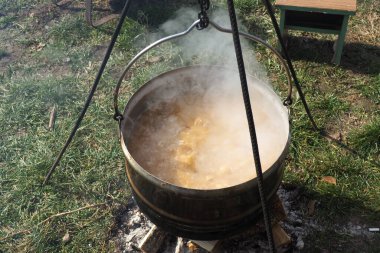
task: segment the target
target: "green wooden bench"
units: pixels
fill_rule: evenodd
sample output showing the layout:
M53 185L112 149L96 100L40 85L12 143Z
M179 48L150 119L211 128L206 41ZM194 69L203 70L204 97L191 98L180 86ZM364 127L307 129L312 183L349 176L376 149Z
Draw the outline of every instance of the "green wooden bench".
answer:
M334 54L332 62L338 65L340 64L341 57L344 45L344 42L347 29L349 16L355 14L356 10L356 0L281 0L277 0L275 5L280 9L280 31L284 37L288 30L297 30L322 33L335 34L339 36L334 46Z

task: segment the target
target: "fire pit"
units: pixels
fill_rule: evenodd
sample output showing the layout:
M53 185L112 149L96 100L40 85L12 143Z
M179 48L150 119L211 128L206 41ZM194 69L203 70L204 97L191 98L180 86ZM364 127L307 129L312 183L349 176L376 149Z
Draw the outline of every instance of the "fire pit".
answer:
M244 108L239 94L237 73L230 69L212 66L191 66L167 72L153 79L140 88L132 97L126 106L121 124L121 144L127 160L127 175L133 194L140 209L158 226L178 236L194 239L205 240L220 239L243 230L252 225L259 216L261 209L256 176L254 172L252 156L244 151L246 137L243 133L248 133L247 127L244 123L227 128L217 128L220 143L214 142L215 147L219 145L215 152L210 152L200 162L201 150L208 152L209 147L189 151L187 146L183 151L181 144L184 140L175 140L184 134L201 135L201 130L191 132L191 127L200 124L200 129L206 128L206 133L192 146L203 146L215 136L207 130L223 123L239 122L240 115L244 119ZM247 77L253 95L254 105L253 110L257 123L258 140L262 158L265 196L269 200L273 197L281 181L283 173L283 163L287 154L290 140L287 112L280 99L271 89L252 76ZM165 129L172 124L174 114L187 121L186 114L193 111L194 115L187 117L195 119L190 125L183 129ZM227 171L217 167L207 171L197 165L208 164L207 159L214 160L211 164L226 163L230 164ZM206 116L198 112L202 108L212 113ZM185 158L178 156L178 149L186 154ZM168 145L174 145L175 153L168 149ZM198 117L207 123L199 123ZM171 138L173 143L164 142ZM226 148L222 145L231 145ZM195 175L198 170L201 174ZM225 118L220 118L223 113ZM247 154L242 156L237 153ZM238 164L239 160L244 165Z

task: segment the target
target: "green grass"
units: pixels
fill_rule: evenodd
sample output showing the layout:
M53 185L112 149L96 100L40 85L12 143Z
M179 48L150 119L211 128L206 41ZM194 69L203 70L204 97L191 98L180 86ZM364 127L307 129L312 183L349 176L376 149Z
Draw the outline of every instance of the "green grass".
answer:
M48 33L49 37L55 45L60 43L68 47L72 47L85 42L90 38L93 29L85 24L83 16L65 16L56 24L50 29Z
M0 17L0 29L3 29L11 25L14 20L15 22L16 18L15 16L2 16L4 17Z
M356 132L351 133L350 139L350 143L364 155L373 156L378 159L380 156L380 118L378 117L371 121Z
M5 57L9 56L9 53L5 50L0 48L0 59Z
M26 9L31 8L38 4L38 3L47 2L46 0L17 0L13 1L1 0L0 3L0 10L5 13L9 13L16 12L16 13L22 10L22 9Z
M369 99L375 104L380 105L380 74L378 74L377 77L375 77L373 82L369 85L365 82L362 83L358 88L363 95L364 96Z
M0 45L7 42L9 35L14 41L12 50L1 48L0 54L0 203L0 252L113 252L112 232L119 213L130 197L124 170L124 160L118 140L117 125L112 118L112 93L117 80L123 69L134 54L149 42L148 32L157 30L157 24L173 15L173 11L180 6L179 2L165 8L154 6L138 12L125 22L115 50L110 60L90 108L74 140L48 185L42 189L41 183L69 134L90 88L115 25L115 21L96 29L90 28L85 24L82 12L58 11L60 15L48 12L44 14L55 18L52 22L36 26L27 14L34 8L49 5L50 1L12 1L0 0L0 12L6 16L0 16ZM325 220L330 226L326 232L317 233L305 239L307 243L325 244L333 238L350 248L350 237L332 233L333 226L357 218L371 225L379 220L380 204L379 136L380 122L380 74L375 71L379 57L372 53L372 66L367 66L357 51L347 51L342 60L342 67L329 64L329 52L321 49L327 45L313 44L320 53L304 48L294 39L296 48L289 47L296 70L312 112L318 125L332 135L341 134L344 143L356 150L355 154L314 132L298 97L294 96L294 103L291 108L291 131L292 141L284 179L286 183L304 186L309 197L319 201L315 219ZM122 109L130 96L145 82L159 73L191 62L183 56L177 43L168 43L159 47L140 59L132 69L130 78L123 82L119 104ZM274 45L276 41L270 21L259 1L236 0L236 5L241 11L243 22L251 33L258 34ZM372 37L361 32L370 26L370 18L379 15L373 1L359 2L359 12L351 21L348 37L348 42L358 42L373 45L359 48L369 54L374 47L380 47ZM256 47L258 58L275 84L283 85L284 77L277 62L262 47ZM54 130L47 129L51 107L57 107L57 116ZM99 205L44 221L53 215L95 204ZM333 176L338 180L336 185L326 184L320 179L324 176ZM370 252L377 251L378 247L369 243L363 249ZM71 240L63 243L62 238L68 231ZM204 55L193 61L200 63L209 55ZM298 36L322 36L299 33L294 34ZM217 5L223 7L223 1L217 1ZM2 64L5 58L11 62ZM45 44L40 48L36 48L40 43Z

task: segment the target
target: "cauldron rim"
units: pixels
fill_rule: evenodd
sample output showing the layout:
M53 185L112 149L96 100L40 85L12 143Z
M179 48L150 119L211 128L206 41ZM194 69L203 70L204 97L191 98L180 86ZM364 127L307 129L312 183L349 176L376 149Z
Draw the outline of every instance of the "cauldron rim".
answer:
M213 198L222 197L226 196L226 192L230 192L233 193L245 191L257 186L258 182L257 177L236 185L220 188L203 189L187 188L170 183L145 170L132 156L127 147L125 138L122 131L126 128L127 121L127 117L125 117L129 109L130 105L129 101L131 101L145 91L149 85L149 84L166 75L186 69L207 68L211 68L236 72L235 70L223 66L213 65L192 65L178 68L161 73L144 83L129 99L123 113L124 117L121 122L120 133L120 140L123 152L127 158L129 163L131 163L133 168L141 175L149 178L154 185L161 187L166 190L189 196L199 196ZM272 174L276 172L276 168L283 163L288 153L290 144L290 130L288 124L288 134L286 142L282 152L273 164L263 172L264 181ZM247 77L259 81L257 78L247 73ZM266 89L271 92L277 96L271 89Z

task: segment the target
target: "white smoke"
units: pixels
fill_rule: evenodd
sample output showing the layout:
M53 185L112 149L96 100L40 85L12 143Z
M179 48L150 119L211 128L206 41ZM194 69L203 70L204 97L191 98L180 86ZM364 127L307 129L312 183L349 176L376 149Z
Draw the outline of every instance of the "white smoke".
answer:
M181 38L176 42L181 49L183 61L191 65L197 58L202 64L209 65L217 65L226 67L237 70L237 65L233 42L231 33L223 33L210 26L208 28L199 31L195 29L190 33ZM173 19L169 20L160 26L160 29L165 36L185 31L198 17L198 11L190 8L180 8L175 14ZM265 71L256 59L255 54L247 40L241 37L241 44L243 51L243 56L246 69L246 72L258 78L262 81L269 84L269 82ZM210 19L222 27L230 29L230 21L227 11L221 8L214 10L209 14ZM239 31L246 31L246 29L239 21Z

